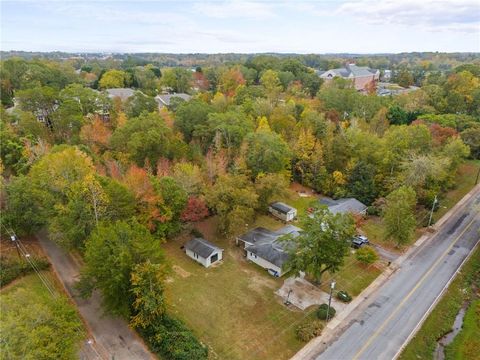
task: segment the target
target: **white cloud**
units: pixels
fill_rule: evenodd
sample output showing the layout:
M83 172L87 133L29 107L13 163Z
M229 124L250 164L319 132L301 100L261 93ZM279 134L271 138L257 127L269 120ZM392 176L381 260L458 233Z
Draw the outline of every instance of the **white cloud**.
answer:
M361 0L359 1L349 1L339 6L335 11L337 15L351 16L364 21L370 24L381 25L389 25L393 24L418 27L431 31L480 32L480 2L476 0L391 0L374 1L370 0Z
M195 2L194 6L194 10L205 16L219 19L236 18L249 18L253 19L264 18L269 18L275 16L273 3L249 1L231 0L232 1L210 2Z

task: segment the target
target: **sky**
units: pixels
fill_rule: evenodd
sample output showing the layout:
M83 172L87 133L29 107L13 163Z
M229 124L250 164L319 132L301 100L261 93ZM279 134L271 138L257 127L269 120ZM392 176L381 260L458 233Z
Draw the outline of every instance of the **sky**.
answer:
M8 1L0 0L1 10L0 40L1 50L88 52L236 53L280 52L279 53L390 53L417 51L464 52L480 52L480 0L296 0L202 1L198 0L156 1L86 1L64 0Z

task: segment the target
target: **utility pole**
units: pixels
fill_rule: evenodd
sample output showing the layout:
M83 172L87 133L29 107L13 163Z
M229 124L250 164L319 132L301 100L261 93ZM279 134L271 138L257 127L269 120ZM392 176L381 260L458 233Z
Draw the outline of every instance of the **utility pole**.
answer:
M11 240L15 245L19 258L21 258L21 256L19 246L15 235L13 234L11 235L10 236Z
M478 182L480 175L480 165L479 167L476 178L475 183L476 186L478 183Z
M435 206L437 202L437 195L435 195L435 196L432 207L430 214L428 225L429 228L430 226L432 221L433 213Z
M327 323L329 320L329 315L331 304L331 302L333 290L335 288L335 284L336 284L334 280L333 280L330 285L330 290L328 306L327 310L326 319Z

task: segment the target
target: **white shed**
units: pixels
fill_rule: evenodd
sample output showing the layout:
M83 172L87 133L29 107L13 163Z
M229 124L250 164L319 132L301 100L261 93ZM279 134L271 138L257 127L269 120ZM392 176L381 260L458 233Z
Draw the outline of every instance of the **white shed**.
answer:
M284 203L280 202L276 202L269 205L269 212L276 217L282 220L287 222L292 220L296 217L297 213L296 209Z
M184 247L187 255L204 266L208 268L214 263L223 259L223 252L224 250L218 247L213 244L202 238L194 238L186 243Z

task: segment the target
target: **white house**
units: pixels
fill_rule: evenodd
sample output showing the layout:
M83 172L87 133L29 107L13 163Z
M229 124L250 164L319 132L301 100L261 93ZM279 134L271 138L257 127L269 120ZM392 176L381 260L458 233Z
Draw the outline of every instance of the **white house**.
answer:
M187 255L204 266L208 268L214 263L223 259L223 249L222 249L202 238L194 238L186 243L184 246Z
M271 275L279 277L285 274L283 267L284 263L289 259L289 248L295 245L290 241L280 241L280 238L285 235L291 235L293 238L299 235L301 229L292 225L288 225L276 231L273 231L260 227L254 229L236 238L237 245L243 243L247 259L267 270Z
M280 219L287 222L292 220L296 217L297 213L296 209L284 203L280 202L276 202L269 205L269 209L268 209L271 214Z

